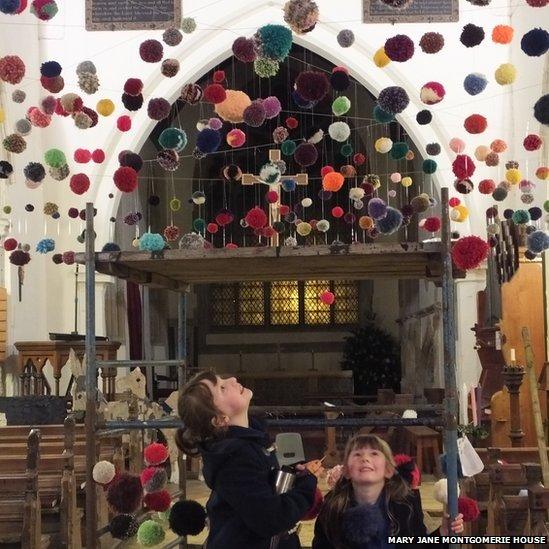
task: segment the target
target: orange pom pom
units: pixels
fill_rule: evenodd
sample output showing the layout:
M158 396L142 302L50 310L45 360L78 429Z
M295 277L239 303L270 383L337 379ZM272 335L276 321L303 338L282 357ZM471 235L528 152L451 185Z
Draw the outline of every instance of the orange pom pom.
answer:
M340 190L343 185L344 181L344 176L340 173L335 171L326 174L323 179L322 185L324 190L329 191L336 192Z
M514 33L513 27L506 25L498 25L493 28L492 34L492 38L493 42L500 44L508 44L512 41Z

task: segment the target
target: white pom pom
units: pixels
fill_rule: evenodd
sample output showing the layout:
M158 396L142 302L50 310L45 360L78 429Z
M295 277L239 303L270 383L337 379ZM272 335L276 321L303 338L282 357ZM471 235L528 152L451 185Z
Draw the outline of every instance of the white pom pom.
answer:
M319 232L324 232L324 233L328 231L330 227L330 224L328 220L322 219L318 221L316 227Z
M349 138L350 134L350 128L347 123L339 121L331 124L328 130L330 137L334 140L338 142L344 142Z
M364 197L365 193L364 189L360 187L354 187L349 190L349 196L350 200L355 201L360 200Z
M279 167L275 163L269 162L262 167L260 171L259 178L261 181L267 184L275 184L279 182L281 177L281 173Z
M92 472L94 481L99 484L105 485L110 483L113 479L116 473L114 465L110 462L104 460L96 463L94 467Z
M437 481L434 486L434 491L433 496L435 500L447 506L448 500L448 493L447 480L448 479L444 478ZM459 486L458 484L457 489L458 497L460 493Z
M417 417L417 413L415 410L409 409L403 412L402 418L409 419L416 419Z

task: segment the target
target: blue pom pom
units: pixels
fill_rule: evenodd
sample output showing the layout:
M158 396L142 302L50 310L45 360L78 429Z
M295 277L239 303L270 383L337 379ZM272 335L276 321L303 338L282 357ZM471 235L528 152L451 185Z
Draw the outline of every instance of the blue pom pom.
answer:
M215 152L221 144L221 135L219 131L214 130L207 128L198 133L196 143L197 148L203 153L207 154Z
M549 33L545 30L541 28L535 28L524 34L521 40L521 48L526 55L538 57L545 54L549 48Z
M18 9L19 9L20 5L20 0L0 0L0 12L1 12L5 14L15 14Z
M378 505L369 505L365 504L349 508L343 513L342 528L344 534L344 538L354 546L366 546L376 538L380 538L384 529L384 518Z
M292 33L290 29L285 26L281 25L268 24L260 28L256 35L259 39L260 56L279 61L283 61L288 55L292 46Z
M162 148L167 149L171 149L179 152L183 150L187 144L187 136L185 131L174 127L170 127L163 130L159 137L159 143Z
M282 186L283 190L287 192L291 192L295 191L296 187L296 181L292 179L286 179L282 181Z
M298 94L296 90L295 89L292 93L292 99L293 101L299 108L309 110L307 109L311 109L315 106L316 102L312 101L308 101L304 99Z
M527 240L527 247L532 253L538 254L549 248L549 236L543 231L538 230L528 235Z
M142 250L154 252L163 250L165 246L164 238L160 234L156 233L144 233L139 240L139 246L140 250Z
M54 61L47 61L42 64L40 70L43 77L53 78L61 75L62 70L62 66L58 62Z
M375 221L375 225L379 232L383 234L388 235L395 233L401 226L403 217L401 212L396 209L391 207L387 207L387 212L385 217L381 219Z
M120 246L119 248L118 244L112 242L108 242L110 243L107 243L103 246L101 251L104 252L114 252L121 251Z
M488 82L485 76L479 73L471 73L465 77L463 85L466 92L472 96L477 95L484 91L488 83Z
M542 212L541 208L537 207L533 207L528 210L530 217L532 221L536 221L542 217Z
M437 169L437 162L431 159L425 159L423 162L423 172L426 174L431 174L435 173Z
M54 250L55 248L55 240L46 238L39 241L36 246L36 251L40 253L45 254Z

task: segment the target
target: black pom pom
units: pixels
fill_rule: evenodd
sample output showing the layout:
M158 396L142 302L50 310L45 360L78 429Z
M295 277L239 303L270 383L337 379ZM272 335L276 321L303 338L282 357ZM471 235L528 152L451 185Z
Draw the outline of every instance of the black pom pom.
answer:
M536 119L540 123L545 125L549 125L549 94L546 94L539 99L534 106L534 115Z
M524 257L529 260L532 260L536 258L537 256L537 254L536 254L530 250L526 250L524 253Z
M457 231L452 231L451 236L452 239L459 239L460 237L460 233Z
M172 507L170 512L169 521L170 528L179 536L192 535L198 535L204 529L206 522L206 510L201 504L193 500L183 500L175 503Z
M425 109L420 111L419 111L416 116L416 121L421 125L425 125L430 123L432 119L432 114L429 110Z
M542 212L541 208L537 207L533 207L528 210L532 221L536 221L542 217Z
M128 514L122 514L114 517L109 524L109 530L113 538L123 540L129 539L137 533L139 526L139 524L133 516Z
M345 91L350 85L350 79L348 74L344 71L334 71L330 76L330 81L332 88L336 91Z
M513 210L511 209L505 209L503 213L504 218L507 219L511 219L513 215Z
M30 212L34 211L34 206L32 204L28 204L25 206L25 210L28 212Z
M110 242L104 245L102 249L102 252L116 252L121 250L119 246L116 243Z
M142 107L144 99L142 94L134 96L124 93L122 96L122 102L125 108L129 111L137 111Z
M128 152L120 158L120 165L125 167L129 167L133 168L137 173L142 169L143 165L143 161L140 155L132 152Z
M1 160L0 163L0 179L7 179L13 172L13 166L7 161Z
M149 195L148 201L149 205L154 206L155 206L159 205L160 201L160 200L159 196L155 195L151 195L150 197Z
M62 254L57 253L59 254L54 254L52 257L52 262L53 260L54 264L59 264L63 263L63 259Z
M460 38L461 43L468 48L473 47L479 45L483 41L485 37L485 33L482 27L477 26L473 24L466 24L463 28Z

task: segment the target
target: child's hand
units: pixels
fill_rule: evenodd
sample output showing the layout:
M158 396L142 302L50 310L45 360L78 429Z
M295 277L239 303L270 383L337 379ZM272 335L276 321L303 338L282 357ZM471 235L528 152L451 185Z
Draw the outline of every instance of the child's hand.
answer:
M450 526L449 521L449 516L447 515L444 516L440 530L441 535L445 536L449 535L450 528L452 534L458 534L463 532L464 526L463 516L460 512L456 517L454 521L453 520Z

